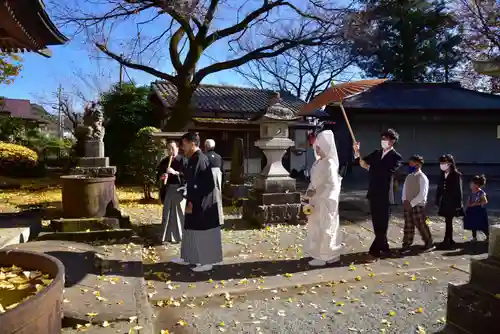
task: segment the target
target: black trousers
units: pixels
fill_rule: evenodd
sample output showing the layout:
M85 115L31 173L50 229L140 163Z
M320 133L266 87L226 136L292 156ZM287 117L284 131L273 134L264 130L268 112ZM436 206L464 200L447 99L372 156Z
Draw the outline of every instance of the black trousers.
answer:
M453 242L453 216L449 216L445 217L445 233L444 242Z
M371 256L380 257L382 252L389 252L390 248L388 243L387 234L388 229L391 210L390 209L390 204L388 200L382 200L374 198L369 200L371 216L372 216L372 222L375 235L375 238L371 246L369 252Z

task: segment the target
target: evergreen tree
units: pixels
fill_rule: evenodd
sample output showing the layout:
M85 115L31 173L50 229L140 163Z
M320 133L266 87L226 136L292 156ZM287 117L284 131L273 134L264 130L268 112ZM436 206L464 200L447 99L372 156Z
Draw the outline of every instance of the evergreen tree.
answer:
M364 8L350 27L350 34L355 43L352 52L357 64L368 76L381 78L388 77L394 80L409 82L414 81L441 80L448 81L452 69L456 66L460 59L456 50L460 40L457 31L457 25L448 11L443 0L428 1L424 0L362 0Z

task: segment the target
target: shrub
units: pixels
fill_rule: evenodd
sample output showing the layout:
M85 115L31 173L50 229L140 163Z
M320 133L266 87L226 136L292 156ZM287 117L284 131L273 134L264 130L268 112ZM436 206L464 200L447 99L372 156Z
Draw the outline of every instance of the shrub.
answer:
M32 176L36 171L38 163L38 156L36 152L24 146L4 142L0 142L0 173L11 176Z
M156 178L158 158L164 151L164 145L158 140L156 140L150 135L161 130L153 127L144 127L137 132L130 151L131 160L129 163L136 180L142 184L144 188L144 199L152 199L151 192L153 187L156 182Z
M230 184L243 184L244 165L243 144L243 138L235 138L233 145L233 149L231 161L230 180Z

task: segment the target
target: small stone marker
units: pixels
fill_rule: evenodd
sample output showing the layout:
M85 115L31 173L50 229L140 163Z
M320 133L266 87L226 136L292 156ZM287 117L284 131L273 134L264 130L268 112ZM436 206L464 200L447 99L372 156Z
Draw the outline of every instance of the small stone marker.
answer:
M495 224L497 225L492 225L490 226L489 247L489 257L492 257L498 260L500 260L500 224Z

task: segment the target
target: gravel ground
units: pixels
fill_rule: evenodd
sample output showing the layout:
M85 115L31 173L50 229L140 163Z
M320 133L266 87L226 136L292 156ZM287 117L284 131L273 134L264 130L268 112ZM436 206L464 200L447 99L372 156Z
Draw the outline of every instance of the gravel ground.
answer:
M244 295L224 296L180 300L172 302L173 306L157 308L158 330L166 329L171 333L277 333L289 334L294 333L393 333L398 334L423 333L438 333L443 329L445 321L447 286L449 281L466 281L469 274L452 269L441 270L433 269L424 272L383 278L384 282L375 277L352 283L336 282L313 286L299 286L286 290L264 290L251 292Z

